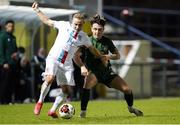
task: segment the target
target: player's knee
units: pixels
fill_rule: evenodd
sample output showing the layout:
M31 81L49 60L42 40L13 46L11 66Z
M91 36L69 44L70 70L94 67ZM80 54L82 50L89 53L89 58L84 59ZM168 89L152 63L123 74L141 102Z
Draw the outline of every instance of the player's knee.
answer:
M88 85L86 84L84 84L83 88L85 89L89 89Z
M46 76L46 78L45 79L48 84L52 84L52 83L54 80L54 76Z
M127 94L131 93L132 90L127 86L126 86L122 88L122 91Z
M72 89L70 87L66 86L62 86L62 89L63 93L68 94L66 95L71 95L72 91Z
M88 89L90 89L94 87L97 83L95 82L88 82L84 84L83 88Z

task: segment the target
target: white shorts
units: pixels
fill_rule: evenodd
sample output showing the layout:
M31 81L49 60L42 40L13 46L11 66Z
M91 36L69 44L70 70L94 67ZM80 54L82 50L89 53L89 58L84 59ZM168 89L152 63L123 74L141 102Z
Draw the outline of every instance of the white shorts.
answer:
M67 62L63 65L60 63L59 63L54 59L50 57L49 56L46 60L46 66L44 74L43 72L43 77L45 77L47 75L51 75L56 76L56 79L57 85L66 85L75 86L74 78L73 73L74 69L73 66L72 61Z

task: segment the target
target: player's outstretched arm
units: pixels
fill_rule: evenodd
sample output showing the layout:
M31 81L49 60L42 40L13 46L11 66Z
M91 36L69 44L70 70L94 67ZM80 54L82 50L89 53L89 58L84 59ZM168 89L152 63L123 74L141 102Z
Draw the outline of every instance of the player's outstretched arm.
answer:
M39 6L37 2L34 2L32 5L32 7L42 22L47 25L51 27L55 26L54 25L53 19L52 21L49 17L47 17L41 10L40 12Z
M98 51L100 50L97 50L94 46L90 46L88 47L91 53L98 58L101 58L103 55Z
M81 48L78 48L78 49L74 55L73 59L77 66L78 64L79 67L84 66L84 64L82 60L81 59L82 52L80 51L82 51Z
M113 52L111 55L107 54L108 55L103 55L102 60L116 60L120 59L120 54L117 49L116 47L114 54Z
M80 56L82 55L81 48L79 48L74 55L74 58L73 59L76 64L80 67L81 71L81 75L86 76L88 75L88 71Z

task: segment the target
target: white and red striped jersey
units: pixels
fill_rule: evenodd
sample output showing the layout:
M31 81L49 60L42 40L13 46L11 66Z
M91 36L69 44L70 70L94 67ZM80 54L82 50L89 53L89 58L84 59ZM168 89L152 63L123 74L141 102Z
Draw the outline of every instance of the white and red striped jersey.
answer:
M54 27L58 29L58 34L54 43L48 55L48 57L55 59L55 61L59 61L57 62L64 64L69 61L71 61L74 55L74 54L78 48L78 46L84 45L88 47L89 46L91 46L91 43L89 37L82 31L78 32L78 33L74 31L69 22L65 21L54 21Z

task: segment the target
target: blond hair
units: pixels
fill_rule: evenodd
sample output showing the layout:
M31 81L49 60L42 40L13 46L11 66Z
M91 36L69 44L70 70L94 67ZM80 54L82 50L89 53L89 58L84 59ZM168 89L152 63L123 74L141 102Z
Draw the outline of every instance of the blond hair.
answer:
M83 13L76 13L72 15L72 19L75 18L77 18L84 21L85 19L85 14Z

